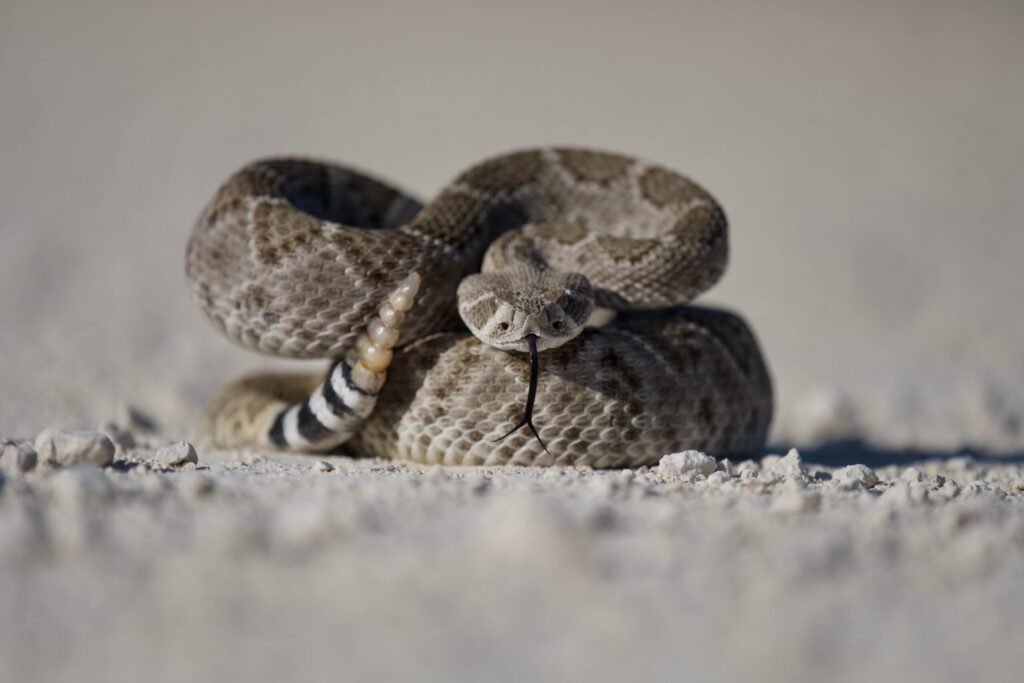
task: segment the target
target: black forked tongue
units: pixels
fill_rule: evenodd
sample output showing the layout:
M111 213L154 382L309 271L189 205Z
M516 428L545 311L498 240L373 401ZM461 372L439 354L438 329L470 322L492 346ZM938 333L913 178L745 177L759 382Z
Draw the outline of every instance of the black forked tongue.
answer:
M541 439L532 421L532 417L538 381L539 367L539 356L537 346L537 335L531 334L526 336L530 357L530 381L524 415L520 422L507 433L495 440L495 442L501 441L524 426L527 426L544 450L549 456L550 453Z

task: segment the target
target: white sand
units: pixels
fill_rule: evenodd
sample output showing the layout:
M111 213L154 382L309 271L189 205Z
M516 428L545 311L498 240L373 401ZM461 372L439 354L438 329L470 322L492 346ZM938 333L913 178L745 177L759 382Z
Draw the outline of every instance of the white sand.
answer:
M765 680L1008 679L1020 671L1024 537L1020 503L1024 449L1023 192L1024 10L1014 1L754 2L513 3L497 10L478 3L251 3L4 0L0 10L0 436L33 438L44 427L94 428L137 405L161 423L160 442L184 438L204 400L237 373L273 362L232 348L204 321L185 293L182 258L191 223L216 186L233 168L260 154L297 153L347 160L429 195L465 165L501 149L554 142L592 145L640 154L690 173L723 201L732 222L733 263L709 300L743 312L758 333L777 382L776 443L798 443L806 463L875 466L882 482L862 492L812 480L800 494L789 479L767 485L735 478L688 482L619 473L438 471L337 459L334 473L315 472L313 460L275 459L239 466L238 455L199 450L200 471L7 474L0 505L0 681L61 680L277 680L305 673L347 680L376 670L428 680L563 679L743 674ZM902 483L902 468L917 460L925 481ZM146 449L117 454L125 462L152 458ZM982 460L979 466L955 459L963 450Z

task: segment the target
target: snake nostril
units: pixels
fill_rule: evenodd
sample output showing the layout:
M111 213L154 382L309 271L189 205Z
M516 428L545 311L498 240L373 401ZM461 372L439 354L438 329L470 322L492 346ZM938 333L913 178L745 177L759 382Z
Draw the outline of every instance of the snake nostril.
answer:
M498 324L498 329L503 332L507 331L510 327L509 323L505 322L502 322Z

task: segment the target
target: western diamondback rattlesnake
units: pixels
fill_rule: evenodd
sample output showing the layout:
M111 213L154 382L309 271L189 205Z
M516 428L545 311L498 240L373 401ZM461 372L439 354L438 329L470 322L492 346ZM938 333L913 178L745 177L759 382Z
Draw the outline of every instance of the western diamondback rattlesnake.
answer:
M727 223L718 203L698 185L671 170L626 156L583 149L544 148L498 155L463 172L426 205L383 182L339 165L291 159L265 159L242 168L221 187L198 221L187 250L186 273L198 304L228 337L245 346L281 356L335 359L325 378L264 374L233 383L209 406L204 425L218 446L255 445L306 451L328 450L346 442L359 453L445 464L574 464L607 467L648 465L664 454L692 447L720 455L743 455L763 446L772 410L771 384L757 342L741 318L723 311L684 305L719 279L727 259ZM519 423L529 401L537 437L524 428L497 440ZM530 385L530 345L540 363L540 380ZM618 315L604 326L585 325L610 310Z

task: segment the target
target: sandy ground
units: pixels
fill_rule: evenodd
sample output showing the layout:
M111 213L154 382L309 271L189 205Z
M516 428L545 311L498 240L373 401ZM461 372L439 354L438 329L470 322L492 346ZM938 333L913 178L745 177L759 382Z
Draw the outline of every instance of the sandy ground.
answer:
M1016 628L1022 618L1024 371L1021 260L1024 250L1024 88L1024 6L1013 1L721 2L520 2L268 3L3 0L0 14L0 436L32 439L45 427L92 428L113 421L128 429L127 405L158 422L104 470L40 467L24 474L4 455L0 510L0 681L366 678L376 672L416 679L757 678L764 680L1006 680L1023 668ZM278 363L231 347L206 323L185 294L182 257L190 225L220 180L250 158L283 152L344 159L428 196L465 165L503 149L554 142L597 146L639 154L690 173L719 197L731 219L733 252L729 272L707 299L743 313L757 331L775 378L778 407L771 452L799 447L802 459L732 473L445 470L337 458L325 473L312 460L199 450L199 467L158 467L154 447L189 436L195 415L217 387L247 369ZM863 473L836 471L859 462L873 468L880 482Z

